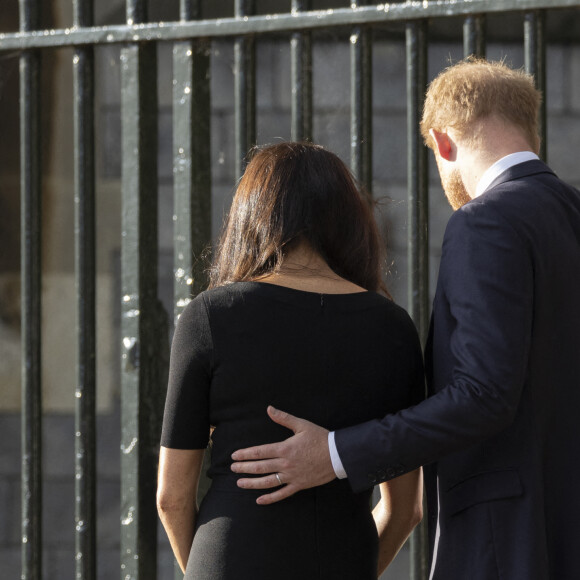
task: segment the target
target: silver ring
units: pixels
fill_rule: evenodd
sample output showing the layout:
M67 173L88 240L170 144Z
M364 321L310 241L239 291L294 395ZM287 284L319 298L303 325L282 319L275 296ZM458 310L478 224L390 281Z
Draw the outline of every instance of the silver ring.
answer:
M276 473L275 476L276 477L278 481L280 486L284 485L283 484L283 482L282 482L280 477L278 473Z

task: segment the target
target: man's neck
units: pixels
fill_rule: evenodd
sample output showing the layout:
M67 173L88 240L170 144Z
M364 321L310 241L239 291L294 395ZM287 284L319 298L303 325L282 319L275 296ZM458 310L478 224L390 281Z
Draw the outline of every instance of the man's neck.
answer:
M471 197L477 197L485 192L495 179L511 167L518 164L533 160L538 160L539 158L536 154L530 151L522 151L509 154L503 157L497 161L486 170L478 182L476 188L475 195Z
M458 144L458 160L460 164L460 172L467 191L472 198L476 196L479 182L487 171L497 162L509 155L525 151L534 152L521 130L499 118L492 116L480 121L473 133L477 136L473 143Z

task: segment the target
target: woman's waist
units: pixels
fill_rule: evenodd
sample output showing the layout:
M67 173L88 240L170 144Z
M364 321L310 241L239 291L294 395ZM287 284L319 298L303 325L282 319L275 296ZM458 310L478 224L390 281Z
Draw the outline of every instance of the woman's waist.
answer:
M245 489L241 488L237 485L237 481L242 478L252 478L252 476L247 476L231 473L221 473L214 469L210 476L211 480L210 491L217 492L232 493L251 498L254 500L261 495L273 492L277 488L259 489ZM354 493L346 479L336 479L328 483L320 486L299 491L299 494L311 496L322 496L343 497L350 500L358 501L370 499L373 491L358 493Z

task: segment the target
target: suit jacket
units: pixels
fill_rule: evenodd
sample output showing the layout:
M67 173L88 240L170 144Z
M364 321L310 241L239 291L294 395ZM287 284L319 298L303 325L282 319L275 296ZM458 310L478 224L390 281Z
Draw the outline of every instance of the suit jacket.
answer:
M580 282L580 192L560 181L540 160L515 165L499 176L485 193L453 213L446 230L426 354L429 397L419 405L382 419L335 432L336 447L355 492L425 464L432 548L438 509L440 532L433 580L570 580L580 578L576 553L580 545Z

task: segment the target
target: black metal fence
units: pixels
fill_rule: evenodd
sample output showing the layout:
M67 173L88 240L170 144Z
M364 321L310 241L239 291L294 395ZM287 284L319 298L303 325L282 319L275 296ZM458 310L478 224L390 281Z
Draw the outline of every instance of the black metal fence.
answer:
M427 79L428 20L463 17L464 54L486 55L486 13L520 12L524 37L525 65L543 91L546 83L545 11L580 6L575 0L493 0L400 2L376 5L354 0L350 8L312 11L310 0L292 0L290 12L272 15L255 15L253 0L236 0L234 15L217 20L200 20L200 1L181 0L179 22L147 22L145 0L127 0L125 26L93 27L93 0L74 0L74 26L66 30L39 30L40 0L20 0L20 32L0 34L0 52L19 51L20 71L22 331L22 579L41 579L42 530L41 511L41 300L41 108L40 77L43 51L73 47L74 94L75 238L77 301L76 478L76 579L96 579L95 356L95 96L94 47L121 44L122 120L122 345L122 437L121 578L130 580L155 578L156 563L155 475L158 431L167 361L167 319L157 297L157 159L156 42L173 43L174 275L174 317L204 285L204 273L191 261L209 241L211 196L209 47L215 39L230 38L234 41L236 175L243 173L244 155L256 140L256 39L270 34L287 35L291 48L291 137L296 140L312 138L311 34L318 29L347 30L351 48L351 168L368 190L372 189L373 124L371 104L373 29L395 21L405 28L407 87L409 310L424 338L428 322L428 203L427 156L418 128ZM413 542L411 574L414 579L427 578L424 532L417 533ZM547 128L545 102L539 120L543 137Z

